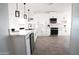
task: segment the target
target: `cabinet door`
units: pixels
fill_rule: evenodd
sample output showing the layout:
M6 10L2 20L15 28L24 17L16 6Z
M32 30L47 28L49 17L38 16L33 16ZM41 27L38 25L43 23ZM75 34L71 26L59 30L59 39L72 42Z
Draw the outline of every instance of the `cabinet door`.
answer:
M13 52L12 50L13 54L20 55L25 55L26 53L25 41L24 36L12 36L11 38L12 46L13 50L12 48Z

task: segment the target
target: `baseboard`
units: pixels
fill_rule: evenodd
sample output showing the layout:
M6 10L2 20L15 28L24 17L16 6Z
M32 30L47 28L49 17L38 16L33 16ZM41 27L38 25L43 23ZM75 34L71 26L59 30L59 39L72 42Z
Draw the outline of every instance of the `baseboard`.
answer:
M9 55L9 52L0 52L0 55Z

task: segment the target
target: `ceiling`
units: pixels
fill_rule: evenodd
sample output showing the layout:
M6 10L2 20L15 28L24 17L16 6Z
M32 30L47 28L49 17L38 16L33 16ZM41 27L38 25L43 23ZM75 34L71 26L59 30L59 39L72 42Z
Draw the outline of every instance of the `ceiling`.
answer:
M26 5L31 11L36 12L60 12L65 11L69 4L70 6L70 3L27 3Z

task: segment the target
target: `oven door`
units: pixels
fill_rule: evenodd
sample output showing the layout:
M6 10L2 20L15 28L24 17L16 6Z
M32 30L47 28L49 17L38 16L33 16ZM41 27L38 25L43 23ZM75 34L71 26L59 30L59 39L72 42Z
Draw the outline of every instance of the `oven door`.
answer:
M51 35L58 35L58 28L51 28L50 33L51 31Z

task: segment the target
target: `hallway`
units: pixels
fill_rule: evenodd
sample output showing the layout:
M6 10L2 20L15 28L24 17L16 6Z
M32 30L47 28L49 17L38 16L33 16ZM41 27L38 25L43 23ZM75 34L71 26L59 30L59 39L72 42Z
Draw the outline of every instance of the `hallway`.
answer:
M68 46L69 48L69 37L65 36L58 36L60 37L56 36L52 37L53 36L47 36L49 37L45 36L45 38L43 35L42 37L38 37L36 42L34 51L34 55L69 55L68 49L69 51Z

